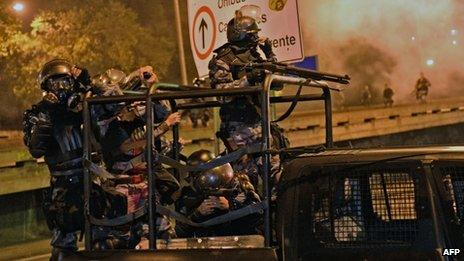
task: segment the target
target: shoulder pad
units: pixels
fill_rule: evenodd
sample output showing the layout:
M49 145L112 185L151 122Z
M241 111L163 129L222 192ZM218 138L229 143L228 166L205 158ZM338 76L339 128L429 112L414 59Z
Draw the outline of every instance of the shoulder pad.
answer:
M227 43L223 45L214 50L213 52L217 54L218 58L219 58L226 55L232 51L232 50L229 45L229 43Z
M225 50L218 54L215 58L217 64L220 60L221 61L226 64L229 65L235 60L237 59L237 57L234 53L230 48L227 48L227 50Z

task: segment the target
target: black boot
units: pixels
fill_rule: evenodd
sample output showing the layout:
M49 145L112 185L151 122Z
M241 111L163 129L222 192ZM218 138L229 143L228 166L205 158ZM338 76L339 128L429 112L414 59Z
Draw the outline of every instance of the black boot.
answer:
M72 255L73 251L68 249L65 249L54 247L53 246L51 254L50 261L59 261L66 260L66 258Z

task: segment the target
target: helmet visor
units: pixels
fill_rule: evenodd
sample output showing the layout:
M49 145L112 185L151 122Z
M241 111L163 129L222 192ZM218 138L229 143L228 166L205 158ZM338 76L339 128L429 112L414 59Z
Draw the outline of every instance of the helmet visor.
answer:
M249 34L257 34L260 30L257 25L254 19L250 17L244 16L236 19L235 24L236 22L236 28L240 29L238 30L240 31Z
M73 90L74 88L74 79L71 77L67 75L63 75L63 76L54 77L47 80L46 85L48 90L54 93L64 91L68 92Z

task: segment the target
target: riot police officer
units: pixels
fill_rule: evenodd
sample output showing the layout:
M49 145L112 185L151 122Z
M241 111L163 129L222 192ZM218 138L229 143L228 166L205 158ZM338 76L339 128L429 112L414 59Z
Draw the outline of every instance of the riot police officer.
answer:
M80 103L83 97L90 89L90 79L88 71L80 68L63 59L55 59L44 64L38 76L38 83L44 94L43 99L24 113L23 125L24 129L24 141L33 157L38 158L43 156L51 174L50 188L44 199L43 207L49 227L53 230L52 244L52 260L61 258L68 251L77 250L76 237L76 231L82 230L84 222L83 211L83 196L82 143Z
M133 213L138 209L144 207L148 196L146 153L154 153L154 173L157 179L156 195L157 203L169 204L174 201L173 195L179 188L178 181L156 161L157 151L152 152L146 151L146 130L145 111L146 107L144 103L137 102L129 104L110 104L100 108L97 114L99 139L102 150L103 158L106 169L116 177L110 181L104 183L104 189L108 195L111 206L107 216L113 218ZM142 91L157 81L157 77L150 65L139 69L127 76L122 71L115 69L110 69L100 76L101 90L100 95L108 96L122 94L123 90L128 91ZM120 249L136 247L143 235L142 225L145 220L141 219L137 220L130 220L126 226L114 227L96 238L96 247L103 249L114 248ZM156 126L153 132L156 141L175 124L180 121L180 113L169 114L169 110L157 102L154 107L155 112L155 122ZM169 223L158 222L165 225L156 231L169 233ZM141 84L145 85L144 89Z
M227 213L232 210L236 210L253 203L258 203L260 199L250 181L245 173L235 173L229 163L228 163L209 170L189 173L188 179L189 185L182 188L181 196L179 202L180 212L193 221L199 223L206 221L210 219ZM180 222L176 223L176 234L180 237L194 237L217 236L252 234L257 234L257 225L259 221L259 215L254 214L232 221L206 228L195 228ZM214 154L207 150L202 149L194 152L188 157L187 162L190 166L195 166L199 164L208 162L214 159Z
M385 82L385 86L383 91L383 95L385 107L392 107L393 103L394 103L393 98L394 92L392 88L386 83Z
M215 55L209 63L209 76L211 80L211 87L216 89L241 88L260 84L264 79L264 73L257 71L247 72L236 63L245 64L251 62L277 61L269 39L258 36L259 29L257 25L257 20L260 16L259 6L246 5L236 12L235 17L228 23L227 36L228 42L214 51ZM248 96L241 96L222 100L220 111L221 125L218 135L224 143L229 152L242 147L261 142L261 117L257 101ZM261 165L259 158L246 156L238 163L233 163L234 171L246 171L255 187L258 183L258 170ZM283 136L280 128L274 124L270 127L273 138L273 148L285 147L287 141ZM280 171L280 159L276 156L271 159L272 168L271 172L277 181ZM264 59L259 52L258 48L265 54Z
M368 107L371 105L372 101L372 96L369 85L365 85L363 91L361 95L361 104Z
M430 82L425 76L423 72L420 72L420 76L418 80L416 81L415 88L416 99L420 102L425 103L427 95L428 95L429 89L431 87L431 83Z

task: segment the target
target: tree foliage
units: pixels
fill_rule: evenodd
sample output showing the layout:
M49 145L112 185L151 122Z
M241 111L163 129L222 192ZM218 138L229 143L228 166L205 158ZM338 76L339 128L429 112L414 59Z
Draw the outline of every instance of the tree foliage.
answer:
M36 84L36 76L42 64L53 58L65 58L80 66L87 68L93 74L101 73L109 68L114 67L129 71L146 64L152 65L158 73L161 79L169 78L169 66L176 51L176 45L169 36L158 34L156 30L150 30L150 24L156 25L156 17L151 20L142 20L128 4L120 1L100 0L83 0L77 5L75 1L68 1L64 0L38 12L31 24L29 32L21 33L21 24L6 12L1 12L0 35L0 56L2 60L0 64L0 75L4 76L1 84L18 98L19 110L23 109L39 99L41 93ZM163 33L170 30L169 21L164 21L160 28Z
M16 61L14 60L21 55L21 44L26 43L28 38L27 35L21 32L21 23L8 9L4 3L0 3L0 92L0 127L4 126L9 127L7 123L10 123L19 118L21 114L17 109L22 103L17 101L14 96L13 90L11 84L9 84L14 77L8 73L7 67Z

